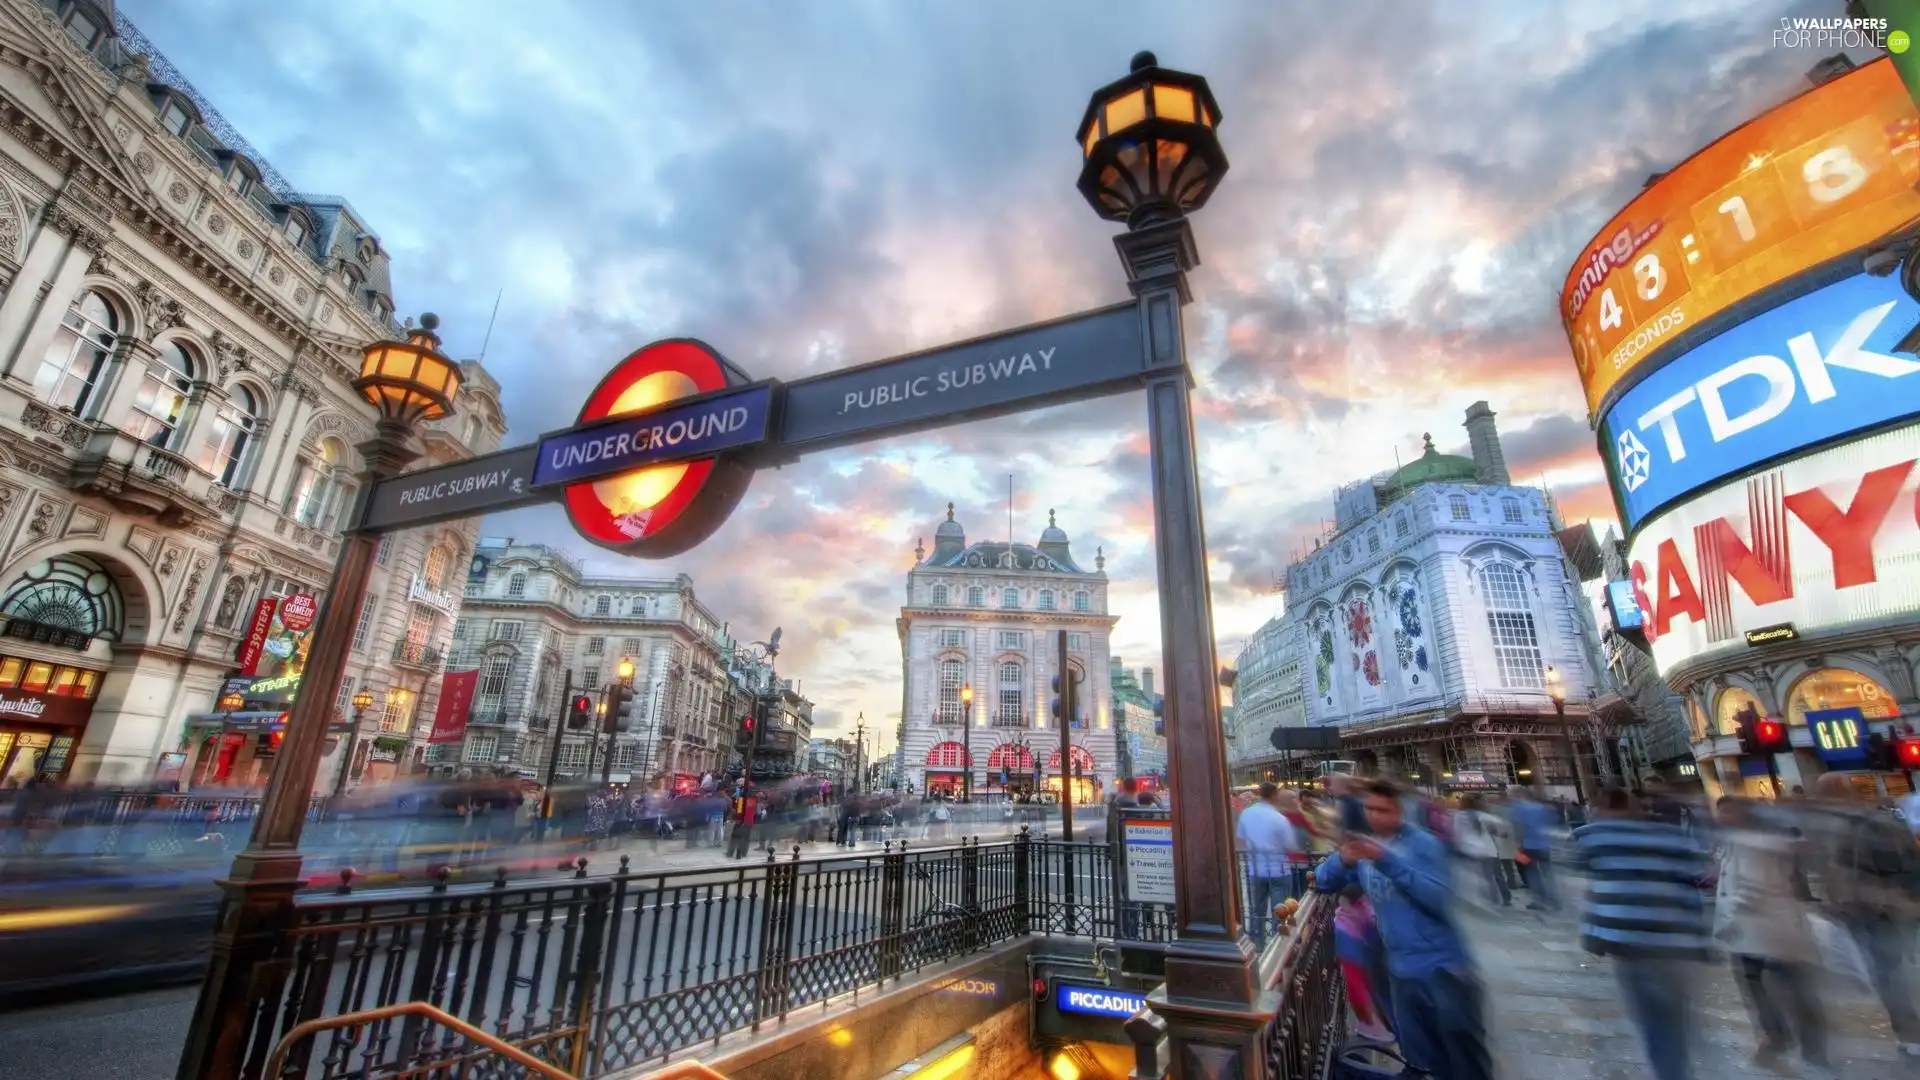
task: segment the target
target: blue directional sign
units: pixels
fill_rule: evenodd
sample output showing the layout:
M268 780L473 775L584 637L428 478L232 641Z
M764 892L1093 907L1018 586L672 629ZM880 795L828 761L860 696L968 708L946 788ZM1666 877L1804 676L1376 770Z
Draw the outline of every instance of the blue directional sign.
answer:
M532 486L538 488L591 480L667 462L700 458L764 442L769 436L774 396L774 385L764 383L707 396L687 403L674 403L652 410L548 435L539 441Z
M1100 986L1076 985L1058 982L1055 988L1055 1005L1062 1012L1067 1013L1110 1017L1123 1019L1131 1017L1146 1007L1146 995Z
M1623 394L1603 418L1602 431L1616 498L1628 530L1687 493L1800 449L1920 412L1920 360L1892 349L1920 320L1920 305L1904 291L1897 277L1859 274L1797 298L1710 339L1657 370Z

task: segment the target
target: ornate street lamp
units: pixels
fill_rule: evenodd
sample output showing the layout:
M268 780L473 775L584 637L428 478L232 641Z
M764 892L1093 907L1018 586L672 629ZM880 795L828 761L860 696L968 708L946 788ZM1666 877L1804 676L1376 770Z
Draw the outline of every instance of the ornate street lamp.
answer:
M345 745L345 750L335 783L334 796L338 798L344 794L353 764L364 713L374 703L373 695L363 686L351 699L352 712L352 722Z
M968 682L961 687L960 695L963 706L963 785L962 802L970 805L973 776L973 766L971 758L971 731L973 724L973 709L974 691Z
M1131 230L1175 220L1205 205L1229 166L1215 130L1221 115L1205 78L1159 67L1153 52L1135 54L1129 75L1095 92L1077 132L1084 159L1078 189L1102 218L1126 223Z
M1173 1062L1207 1061L1207 1071L1261 1080L1268 1076L1260 1037L1279 1005L1276 994L1260 986L1239 900L1229 771L1220 711L1221 669L1216 651L1190 395L1193 376L1186 362L1182 308L1193 299L1186 275L1199 261L1188 215L1206 204L1229 167L1217 133L1221 112L1204 78L1160 67L1152 52L1134 56L1127 76L1094 92L1074 135L1083 163L1077 187L1101 219L1125 223L1127 230L1113 239L1138 307L1146 353L1144 370L1162 649L1168 675L1164 710L1173 816L1181 837L1173 849L1175 886L1173 939L1166 949L1164 987L1150 995L1150 1007L1167 1022ZM1063 788L1072 765L1063 761Z
M334 573L318 615L299 697L294 702L283 744L247 844L219 884L224 891L210 963L177 1073L184 1078L239 1075L243 1071L249 992L257 966L270 960L277 929L287 924L294 895L303 883L300 838L358 613L364 602L380 536L354 520L345 531ZM356 447L366 467L362 491L398 474L419 457L413 434L417 424L450 416L461 384L460 367L440 351L437 316L424 313L405 341L378 341L365 348L361 373L352 385L378 413L373 437Z

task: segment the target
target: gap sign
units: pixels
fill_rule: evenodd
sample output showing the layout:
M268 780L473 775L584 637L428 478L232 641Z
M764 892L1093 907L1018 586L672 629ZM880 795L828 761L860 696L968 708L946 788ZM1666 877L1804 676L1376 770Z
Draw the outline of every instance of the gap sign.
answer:
M1920 319L1920 304L1904 291L1897 276L1859 274L1804 295L1711 339L1659 369L1623 394L1603 419L1603 443L1624 525L1632 533L1646 518L1690 492L1797 450L1920 412L1920 361L1891 349Z

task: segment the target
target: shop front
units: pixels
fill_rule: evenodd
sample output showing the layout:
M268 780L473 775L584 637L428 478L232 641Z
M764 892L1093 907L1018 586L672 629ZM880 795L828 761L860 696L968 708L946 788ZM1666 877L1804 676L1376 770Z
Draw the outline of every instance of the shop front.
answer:
M929 795L941 795L958 798L966 791L966 772L971 763L965 744L955 741L937 743L929 750L925 763L925 793Z
M58 782L64 777L91 716L102 678L100 671L19 656L0 655L0 787L15 788L34 780Z
M1082 746L1074 745L1071 749L1073 774L1069 779L1062 774L1062 757L1059 750L1054 751L1047 764L1050 775L1046 778L1047 789L1058 797L1070 790L1073 802L1077 805L1095 804L1103 799L1103 786L1097 774L1097 765L1092 753Z

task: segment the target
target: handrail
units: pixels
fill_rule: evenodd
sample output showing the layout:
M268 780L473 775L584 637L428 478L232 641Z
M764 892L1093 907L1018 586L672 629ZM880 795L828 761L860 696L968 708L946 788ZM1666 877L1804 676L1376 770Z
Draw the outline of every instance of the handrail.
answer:
M686 1061L669 1066L662 1070L647 1075L643 1080L728 1080L724 1075L696 1061Z
M271 1053L264 1076L275 1077L280 1076L288 1054L294 1044L323 1030L356 1026L404 1015L421 1016L450 1029L470 1040L550 1080L578 1080L573 1075L424 1001L413 1001L382 1007L310 1020L297 1025L278 1041Z

